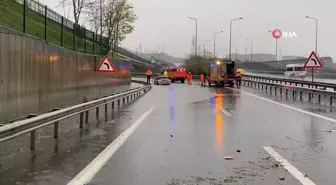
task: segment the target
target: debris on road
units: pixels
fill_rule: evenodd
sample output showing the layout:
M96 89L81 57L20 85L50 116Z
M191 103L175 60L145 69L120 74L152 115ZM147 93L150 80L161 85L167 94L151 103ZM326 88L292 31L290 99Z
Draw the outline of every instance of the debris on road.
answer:
M236 152L240 153L242 151L240 150L236 150Z
M279 180L285 180L285 177L280 177Z
M230 156L225 156L225 160L233 160L234 158Z

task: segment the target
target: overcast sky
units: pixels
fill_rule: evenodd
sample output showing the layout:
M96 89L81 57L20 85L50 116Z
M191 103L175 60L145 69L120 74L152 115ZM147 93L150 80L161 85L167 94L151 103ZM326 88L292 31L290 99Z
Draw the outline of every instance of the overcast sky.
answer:
M246 40L247 38L253 41L253 53L262 53L275 54L275 41L272 36L268 31L277 28L289 32L295 32L299 38L282 38L279 42L279 47L282 55L294 55L307 56L311 51L315 49L315 21L304 18L307 15L319 19L318 48L318 52L320 56L329 55L336 59L336 50L335 46L336 36L335 32L336 14L335 8L336 4L336 0L215 0L129 0L134 6L134 10L139 19L135 22L135 31L127 37L122 46L129 49L136 50L141 43L142 51L148 51L163 50L170 55L182 57L191 52L191 46L192 38L195 34L195 22L189 19L188 16L195 17L198 21L198 43L203 46L204 41L212 40L206 44L206 48L212 52L213 50L213 33L222 30L225 32L216 36L216 50L219 56L224 56L228 54L229 50L229 34L230 20L243 16L243 20L233 22L232 40L232 44L238 46L238 53L250 53L250 43ZM39 0L53 9L56 5L55 0ZM55 8L56 11L63 14L62 8Z

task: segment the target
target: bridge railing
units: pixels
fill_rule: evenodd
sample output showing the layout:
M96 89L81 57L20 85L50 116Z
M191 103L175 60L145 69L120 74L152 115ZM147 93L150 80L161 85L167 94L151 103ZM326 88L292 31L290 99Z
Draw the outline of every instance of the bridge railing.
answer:
M121 100L123 105L135 99L149 91L151 89L151 85L141 81L131 80L134 82L144 84L144 86L132 89L119 93L97 99L73 106L67 108L59 109L55 109L51 112L39 115L30 115L27 119L16 121L12 123L4 125L0 127L0 143L20 136L24 134L30 133L30 149L35 151L36 130L49 125L53 124L54 128L54 139L58 138L59 122L65 119L73 116L80 115L79 128L83 128L84 122L88 124L89 115L89 111L95 108L98 113L100 106L105 106L105 116L107 116L108 105L111 104L113 111L115 108L115 103L118 109L121 104Z

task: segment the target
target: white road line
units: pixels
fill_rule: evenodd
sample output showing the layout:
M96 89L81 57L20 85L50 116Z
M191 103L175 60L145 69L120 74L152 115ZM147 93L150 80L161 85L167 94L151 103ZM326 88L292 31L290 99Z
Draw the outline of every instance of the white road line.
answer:
M127 139L137 128L150 114L155 108L156 107L153 107L142 115L127 129L120 135L108 146L89 164L74 178L66 185L81 185L88 184L99 171L108 161Z
M274 150L270 147L263 147L272 157L282 165L283 165L286 170L290 173L299 181L304 185L316 185L315 183L311 181L308 177L306 177L296 168L292 165L285 159L281 156Z
M232 114L224 109L220 108L221 111L228 116L232 116Z
M258 96L254 94L249 93L244 91L235 89L233 88L228 88L242 93L243 93L256 98L272 103L273 103L280 106L294 110L298 112L299 112L316 117L326 120L331 122L336 123L336 120L332 118L322 115L307 111L294 107L271 100L263 97Z

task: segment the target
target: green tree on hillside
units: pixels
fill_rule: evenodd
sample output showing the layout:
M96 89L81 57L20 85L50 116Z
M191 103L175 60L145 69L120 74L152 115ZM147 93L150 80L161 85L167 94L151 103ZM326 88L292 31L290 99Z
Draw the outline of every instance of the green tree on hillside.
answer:
M209 62L212 62L218 60L217 58L208 57L196 56L190 56L189 58L184 61L184 66L188 72L190 72L193 74L199 74L204 73L208 74L209 72Z
M107 7L104 12L104 27L107 32L107 33L109 40L110 47L113 51L114 55L115 47L122 41L126 38L126 36L134 31L134 27L133 23L137 18L134 12L133 11L133 6L126 0L108 0L107 5Z

